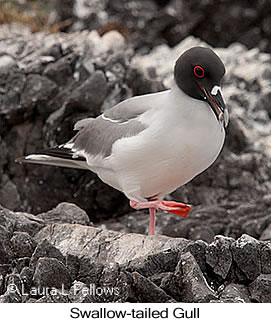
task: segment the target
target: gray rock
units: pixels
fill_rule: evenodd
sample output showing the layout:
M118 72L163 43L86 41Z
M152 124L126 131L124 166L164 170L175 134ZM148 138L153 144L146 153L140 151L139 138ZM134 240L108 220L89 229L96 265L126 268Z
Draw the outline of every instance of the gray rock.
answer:
M8 71L8 69L9 69L16 65L16 62L11 56L7 55L4 55L0 56L0 69L5 71L5 70Z
M6 165L7 161L7 152L8 154L6 144L2 139L0 135L0 149L2 153L1 152L0 161L0 168L1 182L1 184L3 180L2 176L4 172L4 165Z
M251 299L257 302L264 303L270 303L271 301L271 274L262 274L256 278L249 286L249 290L251 295Z
M264 230L261 235L260 238L260 240L271 240L271 222Z
M161 281L161 287L165 290L177 300L184 302L209 302L213 300L217 299L216 293L208 284L199 266L190 252L185 253L180 255L180 259L174 272L170 274Z
M23 294L22 293L22 281L20 275L14 271L14 272L6 276L6 280L7 290L9 292L16 293L19 295Z
M158 300L163 303L170 302L176 302L173 298L166 294L164 290L160 288L152 282L147 278L136 272L134 272L130 275L132 275L134 292L136 296L138 302L148 303L155 302Z
M69 272L71 276L71 280L74 281L78 275L79 270L80 266L80 262L78 257L70 254L67 254L65 257L65 264L68 269Z
M120 264L124 264L140 255L145 256L170 249L175 250L181 250L187 245L188 241L181 238L172 238L164 236L147 236L136 234L128 234L111 231L104 231L97 228L84 226L76 224L55 224L53 225L49 225L38 233L34 239L38 242L46 239L51 243L65 255L68 253L82 258L83 256L92 260L92 262L104 263L117 262Z
M18 192L17 187L9 178L8 176L4 174L1 179L0 198L1 204L5 207L12 210L16 209L20 206L21 202L20 196Z
M53 303L69 303L70 301L68 297L68 291L67 293L66 291L64 295L62 290L52 290L54 291L50 291L50 296L51 298Z
M182 283L180 286L182 294L182 301L187 302L207 302L213 299L216 299L215 291L209 286L193 256L188 252L180 256L180 262L178 267L181 266L182 278Z
M115 263L104 265L93 263L87 267L85 263L80 270L78 277L80 279L79 286L76 281L73 286L70 290L70 297L72 293L72 300L75 301L83 302L87 299L91 299L91 302L97 302L101 303L108 302L126 302L131 296L133 294L132 289L132 281L130 275L125 271L120 269L119 265ZM85 272L82 271L84 267Z
M43 257L38 259L33 277L33 283L36 288L41 288L52 287L59 288L63 290L69 290L71 283L71 278L67 269L61 262L54 258Z
M41 240L37 245L33 253L31 258L30 263L31 266L35 266L37 261L40 259L38 258L45 257L54 258L61 262L63 263L61 264L65 264L65 258L60 251L56 248L50 243L45 239L43 240Z
M66 292L64 295L62 291L58 291L57 289L54 289L50 291L49 290L48 294L43 296L36 301L36 303L66 303L70 302L68 297L68 293Z
M69 300L73 303L89 303L93 302L92 294L89 287L85 284L81 282L77 281L75 281L71 287L69 291Z
M13 251L14 253L17 258L27 257L31 257L34 250L36 246L36 243L30 235L26 232L14 232L13 236L10 241L12 245Z
M3 36L0 51L13 58L16 64L8 74L1 70L0 95L1 102L0 115L0 125L1 145L10 147L3 163L8 164L3 174L8 178L0 189L0 203L9 208L38 213L45 212L62 201L75 202L95 218L108 217L113 213L129 209L126 200L121 193L117 192L103 184L93 174L79 171L46 167L19 167L13 164L15 158L24 154L39 151L44 147L55 145L71 138L74 134L72 129L75 122L82 118L99 115L104 108L113 106L121 100L132 95L132 91L126 83L126 72L128 68L131 54L124 55L126 45L123 36L116 32L101 38L97 31L68 34L32 34L28 32L3 27L1 31ZM3 168L1 155L0 168L1 175Z
M206 273L206 250L208 246L209 245L205 242L201 240L197 240L190 243L189 243L184 251L185 252L189 252L192 254L200 268L203 273Z
M248 289L247 287L242 285L231 283L224 288L219 298L219 302L228 303L248 303L252 302L250 300Z
M135 271L142 275L146 277L152 276L160 273L174 271L178 261L179 250L173 250L169 249L162 252L157 253L145 256L146 257L139 257L132 260L123 266L127 271L131 272Z
M244 280L248 280L252 281L256 279L260 275L261 271L261 261L260 256L261 244L255 239L245 234L233 243L231 247L233 259L237 266L239 270L243 273L244 277L239 277L240 281Z
M43 109L42 105L45 103L53 96L57 93L57 85L46 77L39 75L29 75L26 80L26 86L23 92L21 97L20 104L21 109L17 113L24 113L24 117L26 118L33 115L33 109L38 108ZM17 114L16 117L17 119Z
M261 268L261 273L266 274L271 274L271 241L264 243L261 248L260 252Z
M10 262L14 257L14 255L12 250L12 246L10 242L11 234L4 226L0 225L0 264L6 264Z
M20 231L29 233L31 235L36 234L39 230L45 226L44 222L40 219L33 215L27 213L21 212L13 212L7 209L0 206L0 225L1 225L13 231Z
M102 71L97 71L86 80L83 84L76 88L72 92L66 103L68 109L79 107L83 109L88 111L91 106L91 112L95 115L99 114L101 106L107 94L107 84L105 76Z
M206 249L206 262L212 269L214 273L223 279L225 279L229 273L232 263L232 257L231 246L234 241L234 239L221 236L216 236L214 240Z
M2 295L0 297L0 303L20 303L22 300L22 296L21 294L22 290L22 286L20 276L17 274L11 274L6 277L6 292Z
M57 207L45 213L38 214L37 217L43 220L45 224L56 223L72 223L72 224L76 223L84 225L88 225L89 223L89 219L85 211L78 207L77 205L70 203L63 202L63 203L58 204Z
M34 273L34 269L28 267L24 267L21 271L20 274L22 286L24 294L27 293L29 293L32 285L32 282Z
M99 263L95 262L91 259L85 256L80 259L80 263L78 273L77 280L88 285L93 284L97 284L99 283L99 279L102 273L104 268L104 264Z
M17 258L13 260L11 264L12 268L15 268L17 272L19 272L20 273L23 268L29 266L30 262L30 258L28 257L24 257L20 258Z
M72 77L72 68L71 63L73 63L73 58L70 54L61 58L55 62L48 64L44 70L43 74L53 81L59 86L64 86L66 85L68 80Z
M15 292L6 292L6 293L0 296L0 303L20 303L22 299L20 295Z

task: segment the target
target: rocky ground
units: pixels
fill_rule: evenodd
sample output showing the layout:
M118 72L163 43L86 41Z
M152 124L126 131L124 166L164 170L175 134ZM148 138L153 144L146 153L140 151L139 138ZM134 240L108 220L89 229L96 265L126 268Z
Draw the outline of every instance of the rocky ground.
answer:
M271 142L271 55L267 53L270 49L265 25L269 18L267 9L259 29L263 34L253 46L237 36L239 31L247 27L249 41L256 29L245 25L236 31L236 38L218 42L216 37L204 32L201 15L193 21L193 29L189 24L177 22L166 29L169 33L150 34L148 27L142 30L135 24L141 16L141 26L157 25L157 20L147 18L152 6L158 7L163 18L158 21L172 21L173 8L180 10L176 1L168 1L165 6L156 1L144 1L150 9L133 11L134 20L129 18L132 35L129 39L121 27L101 30L102 25L111 23L117 8L108 9L109 3L100 0L100 13L89 13L90 17L97 17L97 26L90 25L96 20L80 17L80 7L75 7L69 33L31 33L28 27L13 25L0 25L0 205L0 302L266 302L271 302L271 174L270 170ZM167 198L191 203L193 207L188 219L160 212L157 221L157 237L146 237L148 214L132 211L123 195L104 184L91 172L44 166L22 166L14 163L14 158L65 142L73 135L73 124L80 118L97 115L122 100L135 95L158 91L170 87L174 62L183 50L196 45L208 45L194 36L185 37L198 29L202 34L197 35L213 44L228 46L214 49L225 63L227 71L223 86L223 93L230 110L231 119L223 152L213 166ZM241 13L249 16L257 20L252 7ZM212 0L206 6L205 10L212 8ZM179 39L177 30L182 31L186 30ZM104 16L105 7L111 15ZM192 9L181 10L187 15ZM147 30L147 36L142 38L142 32ZM170 41L170 35L175 35L175 40ZM241 41L232 44L232 39ZM156 39L157 43L151 43L151 39ZM87 27L94 30L80 30Z

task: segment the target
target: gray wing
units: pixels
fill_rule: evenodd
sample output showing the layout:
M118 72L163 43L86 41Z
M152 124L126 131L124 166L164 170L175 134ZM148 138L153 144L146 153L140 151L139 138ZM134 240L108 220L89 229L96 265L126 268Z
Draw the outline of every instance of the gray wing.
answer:
M152 107L141 100L145 96L134 97L120 103L114 107L108 110L102 115L96 118L90 118L81 120L76 123L74 129L80 131L66 145L72 147L72 151L76 154L76 152L84 151L85 154L93 156L100 155L103 157L108 157L111 153L113 144L119 139L133 136L138 134L146 128L146 125L137 120L136 118L150 109Z
M146 103L148 102L144 102L147 98L149 96L137 96L139 97L134 97L126 100L118 104L112 108L108 110L103 114L104 116L105 117L120 123L127 122L137 117L145 112L150 109L150 106Z
M96 118L90 118L81 120L76 123L74 129L79 131L68 143L52 148L46 149L40 152L23 157L17 158L16 162L23 163L33 163L85 169L88 169L87 161L88 156L93 157L99 156L103 158L111 155L113 144L119 139L136 135L148 127L136 118L152 108L154 104L152 94L142 96L134 97L120 103L107 111L102 115Z

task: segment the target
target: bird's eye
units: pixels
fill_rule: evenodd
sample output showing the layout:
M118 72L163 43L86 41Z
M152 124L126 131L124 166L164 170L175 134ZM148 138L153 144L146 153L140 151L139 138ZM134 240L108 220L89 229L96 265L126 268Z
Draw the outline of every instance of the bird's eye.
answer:
M203 78L205 74L205 70L200 66L198 65L196 66L195 66L193 71L195 76L198 78Z

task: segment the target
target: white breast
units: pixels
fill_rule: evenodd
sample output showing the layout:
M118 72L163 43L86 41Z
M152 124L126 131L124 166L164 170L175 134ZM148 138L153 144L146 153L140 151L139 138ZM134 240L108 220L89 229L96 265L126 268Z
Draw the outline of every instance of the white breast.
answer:
M100 171L99 176L110 185L124 192L128 198L140 201L157 194L162 196L171 192L187 182L207 168L215 161L224 143L225 133L223 128L216 118L214 113L207 103L190 98L177 88L173 88L170 92L166 91L164 96L160 96L156 108L143 115L141 121L150 125L147 129L134 137L122 139L114 144L112 156L107 161L107 168Z

